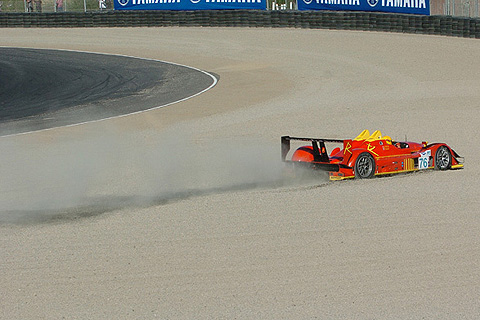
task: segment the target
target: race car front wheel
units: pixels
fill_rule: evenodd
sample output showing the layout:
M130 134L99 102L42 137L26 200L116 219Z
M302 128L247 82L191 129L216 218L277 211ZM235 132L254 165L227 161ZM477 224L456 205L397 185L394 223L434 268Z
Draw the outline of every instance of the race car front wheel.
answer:
M366 152L362 152L358 157L355 163L355 177L357 178L364 179L373 177L375 172L375 162L373 157L370 153Z
M451 164L451 154L449 150L446 146L440 146L437 150L435 156L435 168L439 170L446 170L450 168Z

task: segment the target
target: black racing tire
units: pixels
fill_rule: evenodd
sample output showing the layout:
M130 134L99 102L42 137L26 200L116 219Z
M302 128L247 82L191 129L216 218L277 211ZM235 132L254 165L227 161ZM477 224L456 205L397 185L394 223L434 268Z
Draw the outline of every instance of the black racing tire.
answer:
M366 152L362 152L357 158L355 162L354 170L355 172L355 177L359 179L366 179L371 178L374 176L375 172L375 161L373 157L370 153Z
M440 146L437 150L435 154L435 160L434 158L435 164L435 169L440 170L446 170L450 169L452 160L452 156L450 150L445 146Z

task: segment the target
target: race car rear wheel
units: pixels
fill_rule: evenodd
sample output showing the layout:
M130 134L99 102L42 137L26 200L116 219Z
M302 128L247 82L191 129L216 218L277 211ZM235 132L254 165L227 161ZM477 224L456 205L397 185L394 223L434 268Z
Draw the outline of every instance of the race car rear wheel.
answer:
M451 166L451 158L452 158L451 154L449 150L446 146L440 146L437 150L435 156L435 168L439 170L446 170L450 168Z
M373 177L375 172L375 161L373 157L370 153L366 152L364 152L360 154L356 160L354 169L355 171L355 177L357 178L364 179Z

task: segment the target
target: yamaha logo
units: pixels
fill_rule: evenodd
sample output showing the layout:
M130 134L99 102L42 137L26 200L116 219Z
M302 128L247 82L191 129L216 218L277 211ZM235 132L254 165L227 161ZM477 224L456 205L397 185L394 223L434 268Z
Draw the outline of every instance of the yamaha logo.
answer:
M374 7L378 4L379 0L367 0L367 3L372 7Z
M118 3L123 6L127 5L129 1L130 0L118 0Z
M200 0L189 0L193 3L196 4L200 2Z
M304 3L308 5L312 3L313 0L303 0Z

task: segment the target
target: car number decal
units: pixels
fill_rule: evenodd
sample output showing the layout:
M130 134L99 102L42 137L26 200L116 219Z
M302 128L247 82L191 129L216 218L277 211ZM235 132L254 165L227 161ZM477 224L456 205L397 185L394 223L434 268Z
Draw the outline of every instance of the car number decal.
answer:
M423 169L427 169L429 166L429 162L431 154L431 150L426 150L428 151L421 152L420 155L421 155L418 159L418 168L419 170Z

